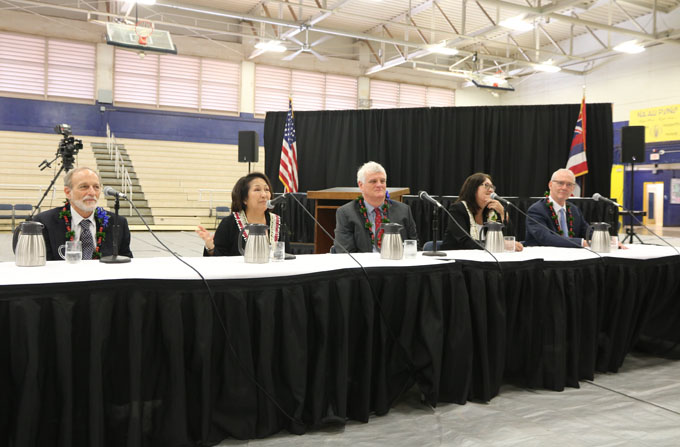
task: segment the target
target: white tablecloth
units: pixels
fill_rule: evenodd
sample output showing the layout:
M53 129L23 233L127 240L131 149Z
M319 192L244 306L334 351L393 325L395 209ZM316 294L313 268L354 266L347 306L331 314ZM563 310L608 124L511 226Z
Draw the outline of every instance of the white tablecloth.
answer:
M63 261L51 261L41 267L18 267L12 262L0 263L0 286L11 285L56 283L122 279L147 279L184 280L201 279L194 271L173 257L156 258L135 258L125 264L105 264L95 260L81 262L77 264L68 264ZM242 257L195 257L183 259L197 269L207 279L236 279L274 277L310 274L324 271L359 268L356 262L346 254L322 254L318 255L298 255L295 260L262 264L246 264ZM458 260L467 260L483 262L496 262L488 253L480 250L447 251L447 257L428 257L419 252L416 259L395 261L381 259L379 253L362 253L353 255L360 264L367 268L379 268L423 266ZM494 254L500 262L515 262L542 258L547 261L575 261L598 258L597 254L584 249L545 247L527 247L522 252ZM601 256L637 259L646 259L678 255L673 248L666 246L642 245L630 245L628 250L619 250Z

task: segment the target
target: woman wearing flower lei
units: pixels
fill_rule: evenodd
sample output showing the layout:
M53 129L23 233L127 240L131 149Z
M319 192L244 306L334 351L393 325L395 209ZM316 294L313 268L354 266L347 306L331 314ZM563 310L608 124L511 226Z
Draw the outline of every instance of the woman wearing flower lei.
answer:
M402 225L401 232L402 239L417 239L416 226L409 207L401 202L391 201L386 185L386 173L383 167L375 162L367 162L357 171L357 183L361 192L361 196L339 208L336 213L335 241L334 246L336 251L341 252L346 250L350 252L380 252L384 230L380 227L386 223L397 223Z
M505 226L504 231L509 232L509 222L505 216L505 210L500 202L491 198L491 194L496 190L489 175L484 173L475 173L468 177L461 188L458 199L448 210L463 230L453 222L448 223L445 233L444 240L441 248L445 250L466 249L481 249L477 242L481 241L481 230L484 224L489 221L502 222ZM515 251L522 251L523 245L519 242L515 242Z
M199 225L196 233L205 241L204 256L241 256L239 249L239 238L243 238L243 242L247 241L248 236L247 231L243 231L248 224L263 224L268 226L268 236L271 243L285 239L281 233L281 218L268 210L267 203L271 198L271 183L265 174L258 172L254 172L246 176L240 178L232 189L232 203L231 207L232 213L221 221L214 235Z
M79 240L83 241L84 231L89 231L90 242L83 244L83 257L89 259L99 259L103 256L113 255L113 238L111 232L111 215L102 208L96 206L101 192L101 183L97 171L84 167L80 167L68 172L64 179L64 191L67 199L63 206L51 209L37 215L34 220L43 224L43 233L46 245L46 260L62 260L57 251L66 241ZM130 234L127 221L122 215L118 219L119 230L117 234L118 255L132 257L130 249ZM88 246L92 254L87 254ZM85 225L84 221L92 222Z

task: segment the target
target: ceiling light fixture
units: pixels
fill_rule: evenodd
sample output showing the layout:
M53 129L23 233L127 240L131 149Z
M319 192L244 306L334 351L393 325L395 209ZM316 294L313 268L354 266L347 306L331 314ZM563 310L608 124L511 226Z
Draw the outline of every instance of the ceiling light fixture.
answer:
M630 40L632 41L627 41L620 44L614 47L615 51L621 52L629 54L637 54L645 51L645 47L639 44L638 44L636 40Z
M554 62L550 59L544 63L538 64L533 64L533 68L538 71L546 72L551 73L555 73L561 71L561 67L554 65Z
M449 56L457 55L459 51L455 48L450 48L446 46L446 42L442 42L434 45L430 45L428 49L433 53L445 55L451 55Z
M520 15L518 16L512 17L504 20L499 23L499 25L505 28L517 31L525 32L530 31L534 29L534 24L524 21L525 15Z
M127 4L133 4L146 5L148 6L156 4L156 0L124 0L124 3Z
M287 50L280 40L270 40L268 41L262 41L258 42L255 46L257 49L269 52L275 52L279 53L284 52Z

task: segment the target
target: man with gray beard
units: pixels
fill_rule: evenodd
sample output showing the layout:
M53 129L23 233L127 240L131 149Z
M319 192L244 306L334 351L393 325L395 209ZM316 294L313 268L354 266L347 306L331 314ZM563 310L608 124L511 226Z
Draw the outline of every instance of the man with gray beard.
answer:
M101 182L98 172L86 167L80 167L68 172L64 179L64 190L67 200L64 205L44 212L37 215L34 220L43 224L43 235L45 240L47 260L61 260L58 250L67 240L82 242L83 259L96 259L113 254L113 214L96 205L102 190ZM127 221L123 216L118 217L119 230L117 236L118 254L123 256L132 257L130 249L130 233Z

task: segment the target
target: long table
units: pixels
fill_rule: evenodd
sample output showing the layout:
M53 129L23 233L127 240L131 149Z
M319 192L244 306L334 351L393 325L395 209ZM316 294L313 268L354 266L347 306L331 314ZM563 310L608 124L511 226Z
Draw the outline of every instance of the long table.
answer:
M416 384L429 404L444 402L488 401L498 394L502 381L512 381L522 386L555 390L578 386L578 380L591 379L596 371L615 372L640 336L680 341L680 257L669 247L635 245L601 257L584 249L528 248L522 252L498 254L498 264L482 251L448 252L448 257L395 261L381 260L377 254L354 255L362 267L346 255L303 255L292 261L259 265L245 264L241 258L184 258L206 278L205 284L193 270L173 258L135 259L129 264L106 265L86 260L75 266L56 261L39 268L17 268L11 263L0 263L0 415L0 443L27 446L163 446L213 444L228 437L243 439L265 437L284 429L296 434L326 424L368 420L370 413L386 414L402 392Z

